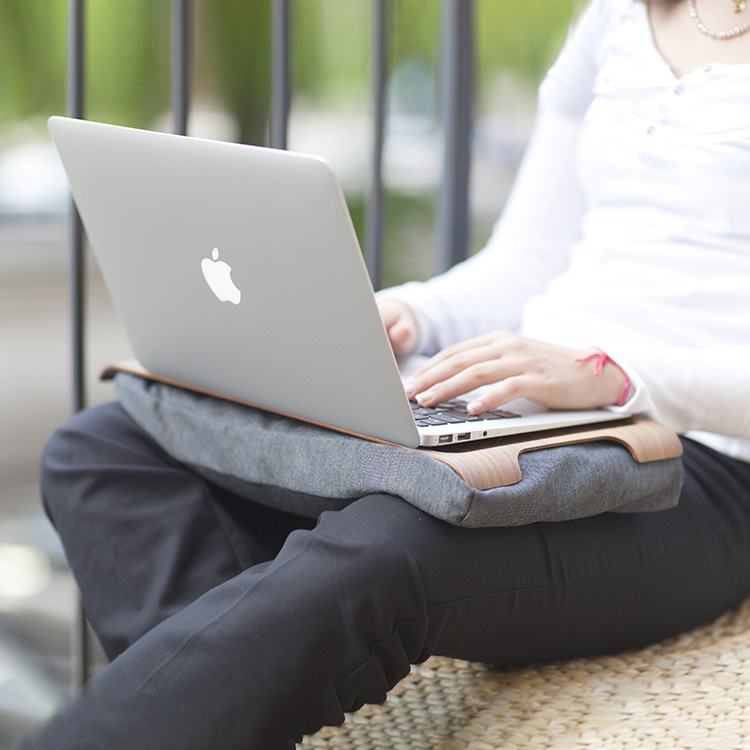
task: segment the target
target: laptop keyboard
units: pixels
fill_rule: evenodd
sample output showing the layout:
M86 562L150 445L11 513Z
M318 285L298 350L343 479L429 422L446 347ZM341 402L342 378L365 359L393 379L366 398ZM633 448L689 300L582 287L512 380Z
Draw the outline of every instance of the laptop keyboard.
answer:
M514 418L520 417L519 414L500 409L495 409L475 415L469 413L466 408L468 402L461 399L453 399L432 407L422 407L415 401L410 402L414 418L418 427L448 424L455 424L491 420Z

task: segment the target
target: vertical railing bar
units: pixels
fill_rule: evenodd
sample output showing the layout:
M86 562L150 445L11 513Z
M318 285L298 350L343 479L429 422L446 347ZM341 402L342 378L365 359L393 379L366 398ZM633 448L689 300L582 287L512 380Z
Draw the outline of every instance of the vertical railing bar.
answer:
M291 99L291 42L290 31L291 25L289 0L274 0L272 14L272 83L271 112L269 132L269 143L272 148L286 149L288 144L288 124Z
M374 289L380 288L382 281L385 206L382 168L385 124L385 96L387 76L388 26L388 0L373 0L372 75L374 104L373 111L373 134L370 181L366 218L365 249L366 263Z
M471 115L473 95L474 63L473 0L443 0L442 79L442 114L445 143L444 172L439 201L437 224L437 272L443 272L466 257L468 248L469 181L470 157Z
M83 228L75 205L71 201L70 218L71 280L73 373L72 378L72 409L75 413L85 406L84 343L84 303L85 299L84 280L85 260L84 255ZM84 113L84 0L69 0L68 35L68 116L82 120Z
M78 212L71 199L69 218L70 284L71 316L71 349L72 361L71 384L71 410L77 412L86 406L85 372L85 271L84 230ZM69 0L68 7L67 111L69 116L80 119L84 118L85 86L85 0ZM90 635L82 601L78 595L74 612L71 635L71 680L73 689L78 689L84 685L90 673Z
M186 135L188 131L188 122L190 106L191 76L192 16L192 0L173 0L172 11L172 104L174 123L174 133L181 135Z

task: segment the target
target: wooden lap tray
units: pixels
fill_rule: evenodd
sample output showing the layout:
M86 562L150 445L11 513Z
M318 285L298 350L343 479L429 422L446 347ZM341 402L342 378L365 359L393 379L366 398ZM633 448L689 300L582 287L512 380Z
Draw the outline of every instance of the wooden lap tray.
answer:
M676 458L682 455L682 445L677 435L665 425L640 417L635 417L615 422L547 431L480 441L436 449L419 448L414 450L426 453L451 467L464 482L479 491L516 484L523 478L518 457L523 453L552 447L604 440L618 443L626 447L635 461L641 463ZM113 378L117 372L124 372L144 378L221 398L225 396L150 373L136 359L110 364L99 376L104 380ZM236 399L229 400L245 403Z

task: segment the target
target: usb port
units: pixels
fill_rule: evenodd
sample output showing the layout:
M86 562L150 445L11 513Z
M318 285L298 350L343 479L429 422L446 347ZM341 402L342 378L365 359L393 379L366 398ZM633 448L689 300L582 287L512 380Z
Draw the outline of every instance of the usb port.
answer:
M461 433L457 435L457 441L468 440L469 440L471 435L468 431L467 433Z
M438 439L439 444L446 444L452 442L453 438L452 435L441 435L443 436L439 436L439 441Z

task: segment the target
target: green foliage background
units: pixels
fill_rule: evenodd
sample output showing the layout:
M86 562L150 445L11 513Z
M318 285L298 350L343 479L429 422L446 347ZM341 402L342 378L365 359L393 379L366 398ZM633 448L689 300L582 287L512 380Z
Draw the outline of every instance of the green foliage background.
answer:
M86 116L92 119L143 128L165 127L156 119L170 111L170 0L86 0ZM272 0L195 0L195 43L193 101L231 113L241 142L266 144L271 83L270 38ZM292 0L293 106L365 114L371 106L370 73L373 0ZM66 0L0 0L0 137L11 132L3 126L18 120L29 122L36 137L45 138L45 117L66 112ZM585 0L530 3L526 0L475 0L476 60L476 115L498 106L490 100L491 85L500 71L535 87L563 43L571 18ZM408 278L426 278L432 274L435 215L435 194L405 195L387 191L384 283L393 284ZM415 61L436 81L439 55L441 0L389 0L389 70L394 70L405 60ZM365 209L363 194L347 195L356 229L362 239ZM474 215L470 241L472 252L482 246L491 225Z
M87 5L87 87L88 117L145 127L169 107L170 2L166 0L88 0ZM270 0L196 0L196 91L233 112L241 125L242 139L252 142L262 142L270 92ZM65 112L66 6L64 0L0 0L0 121ZM357 93L364 103L367 99L371 4L368 0L297 0L292 5L294 45L294 95L330 104ZM476 0L477 65L481 89L497 69L510 69L533 83L539 80L561 43L578 0L532 3L522 0ZM391 0L391 66L408 57L419 57L434 69L439 35L440 0Z

